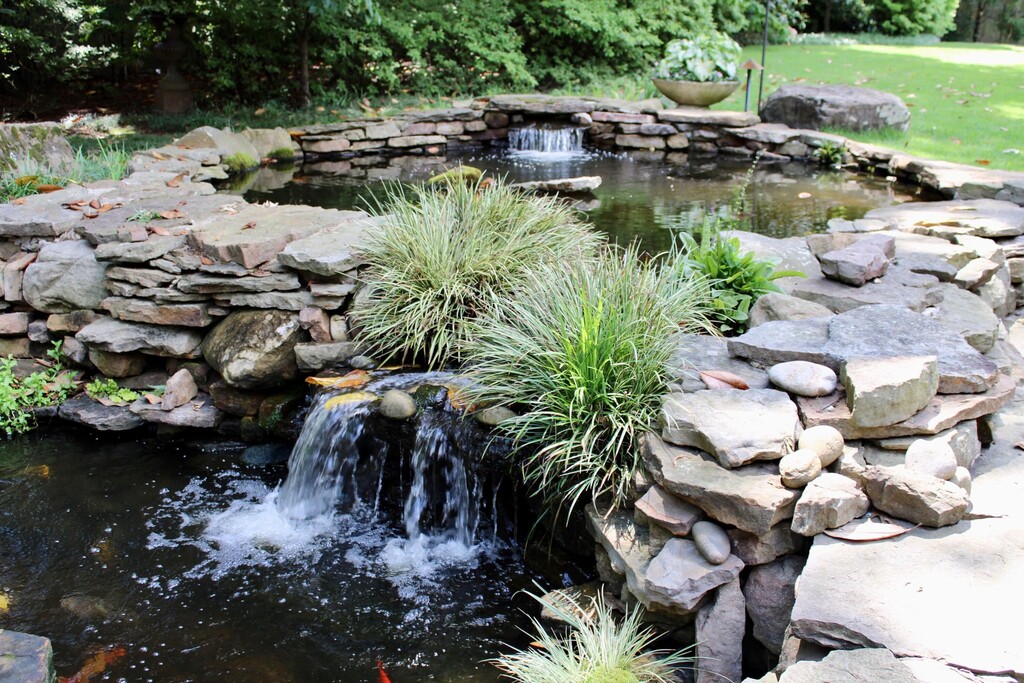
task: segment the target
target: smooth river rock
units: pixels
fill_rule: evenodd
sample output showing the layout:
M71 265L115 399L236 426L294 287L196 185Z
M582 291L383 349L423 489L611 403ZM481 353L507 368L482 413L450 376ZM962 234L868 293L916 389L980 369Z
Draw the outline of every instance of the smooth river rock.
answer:
M691 537L701 555L710 563L716 565L721 564L728 560L731 553L731 542L724 529L713 522L707 521L698 521L692 526Z
M837 377L835 372L826 366L806 361L791 361L772 366L768 372L769 379L776 387L793 394L812 397L832 394L835 390L837 385Z
M798 450L809 449L817 454L823 468L829 466L842 455L845 442L841 433L833 427L823 425L808 427L801 433L798 443Z
M779 461L779 469L781 480L784 486L795 489L804 487L818 477L822 470L821 459L815 451L807 449L805 450L798 450L788 454Z
M305 337L296 313L271 310L238 310L229 315L214 328L203 344L203 354L206 360L228 383L237 388L248 389L281 385L294 378L298 372L294 351L295 345Z

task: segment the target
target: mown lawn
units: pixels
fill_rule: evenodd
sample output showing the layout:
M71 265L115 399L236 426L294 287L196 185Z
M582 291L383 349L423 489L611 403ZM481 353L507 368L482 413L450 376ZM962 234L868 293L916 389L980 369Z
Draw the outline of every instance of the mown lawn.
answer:
M925 46L859 45L829 46L769 46L766 60L765 97L784 83L848 83L895 93L911 108L911 128L905 133L845 133L851 138L906 151L913 155L1010 170L1024 170L1024 46L943 43ZM738 110L743 108L743 87L719 107ZM743 59L761 60L760 46L745 48ZM756 106L757 78L755 73L751 107Z

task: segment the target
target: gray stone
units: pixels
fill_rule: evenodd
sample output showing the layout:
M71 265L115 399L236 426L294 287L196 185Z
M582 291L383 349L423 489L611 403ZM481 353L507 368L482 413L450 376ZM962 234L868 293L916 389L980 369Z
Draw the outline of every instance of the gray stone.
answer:
M838 650L832 652L819 662L809 661L798 662L787 668L778 683L874 683L882 681L886 683L925 683L916 677L910 669L893 655L889 650L877 648L868 649ZM926 683L937 683L933 680Z
M90 365L94 366L99 373L106 377L118 378L133 377L143 372L147 364L146 357L139 353L113 353L90 347L87 352L87 357Z
M333 228L321 231L290 243L277 255L278 262L291 268L327 277L331 277L347 273L362 264L363 260L357 249L365 241L365 230L370 223L365 214L353 215Z
M800 360L829 366L834 370L838 368L838 363L826 353L825 348L829 340L830 318L823 317L797 320L781 320L768 322L751 329L738 337L727 340L727 348L731 354L768 367L781 363Z
M702 516L702 511L698 508L677 498L658 485L653 485L647 491L635 504L635 509L641 513L645 519L662 527L677 536L684 537L690 534L692 527Z
M701 556L711 564L718 565L727 561L731 553L731 542L724 529L713 522L707 521L698 521L692 526L691 537Z
M739 681L742 676L743 643L746 621L744 596L737 578L718 588L713 599L699 609L695 624L696 646L696 683L720 683L724 681Z
M830 395L837 389L837 376L833 370L825 366L805 361L791 361L772 366L768 372L769 379L776 387L793 394L812 397Z
M792 533L788 520L773 527L766 533L758 535L739 529L730 529L726 532L730 538L733 549L733 553L749 566L764 564L797 551L801 548L804 539Z
M952 282L959 270L941 257L924 254L910 254L897 258L895 264L916 273L930 275L942 282Z
M912 286L880 280L870 282L861 287L853 287L824 278L810 278L794 284L790 289L792 295L826 307L837 313L847 312L860 307L878 304L891 304L919 312L939 301L939 297L928 288Z
M0 314L0 335L7 336L19 336L27 334L31 320L32 314L27 312L18 312L16 313L10 313Z
M750 388L757 389L767 388L769 384L767 374L762 370L753 367L748 363L732 357L729 352L727 341L720 337L692 334L679 334L675 351L666 365L670 375L675 381L673 385L683 392L701 391L708 388L700 378L700 372L712 370L731 372L745 381Z
M759 116L752 112L743 112L712 109L705 107L680 106L672 109L666 109L656 112L659 121L684 124L707 125L715 127L734 128L747 128L760 122Z
M865 490L872 503L877 509L913 523L936 528L955 524L960 521L966 511L969 500L965 491L954 484L929 476L923 476L893 468L883 468L868 465L863 475Z
M89 324L76 334L76 338L87 346L109 352L122 353L137 351L153 355L188 358L196 357L203 339L202 333L194 330L120 321L109 318L103 318Z
M273 153L283 149L292 150L292 141L288 131L280 127L270 129L245 129L239 133L251 143L257 154L256 160L266 159Z
M805 536L812 537L828 529L837 528L865 514L870 506L868 498L854 480L842 475L833 473L825 473L807 485L797 503L791 528L795 533Z
M986 302L995 314L1002 318L1009 316L1017 309L1017 296L1011 282L1008 269L1003 267L989 281L974 290L981 299Z
M276 386L295 378L298 371L294 350L296 345L305 336L296 314L282 311L243 310L233 312L218 324L209 334L203 344L203 355L208 363L233 387L245 389Z
M1024 234L1024 208L1010 202L987 199L933 202L914 202L874 209L868 212L865 217L884 221L893 229L911 232L922 230L927 232L937 227L944 230L959 229L959 234L968 234L983 237L1012 237ZM966 263L958 263L956 267L962 267Z
M583 176L582 177L564 178L516 183L512 186L523 190L556 193L581 193L592 192L601 186L602 180L601 176Z
M752 635L774 654L781 653L786 630L795 599L795 586L805 562L804 558L792 555L752 569L743 588L747 613L753 624Z
M144 300L115 297L102 300L101 307L117 319L121 320L167 326L196 327L200 328L210 326L215 320L210 311L210 305L203 303L164 304Z
M723 231L722 237L739 239L743 251L752 251L758 258L770 260L778 271L793 271L801 273L808 278L820 278L822 275L819 262L807 246L804 238L796 237L779 239L744 231ZM792 288L805 279L803 277L788 276L775 279L774 283L786 293L792 294Z
M57 679L52 660L53 654L51 641L47 638L0 628L0 679L8 683L55 683ZM0 136L4 135L4 129L8 126L3 124L0 128Z
M184 405L188 403L198 395L199 391L195 381L188 369L181 369L169 378L166 383L160 406L162 410L169 411Z
M869 281L884 275L888 267L895 243L893 238L882 235L872 235L859 240L844 248L827 252L820 257L822 273L828 278L854 286L861 287Z
M952 479L958 465L956 457L952 449L948 444L941 441L930 441L918 438L911 443L905 454L905 466L907 472L918 475L935 477L944 480Z
M684 612L695 610L707 594L722 585L737 579L744 565L737 557L730 555L725 562L715 565L709 563L699 552L694 542L678 538L671 538L647 567L643 589L653 602L676 608Z
M379 407L381 414L388 418L396 420L405 420L415 415L417 410L415 401L411 395L404 391L396 389L392 389L384 393Z
M220 305L227 308L250 308L275 309L299 312L304 309L315 307L328 311L339 310L345 303L345 297L337 298L317 297L312 292L303 290L283 292L235 293L216 295L215 301Z
M333 341L349 341L349 330L347 317L342 315L330 315L329 330L330 336Z
M300 288L300 282L296 274L286 273L272 273L262 276L224 277L209 275L202 273L195 273L182 276L178 281L176 287L183 292L197 294L219 294L239 292L272 292L294 290Z
M822 467L828 467L842 455L845 444L842 434L833 427L823 425L808 427L800 435L797 446L799 450L811 450L817 454Z
M60 418L70 422L86 426L99 431L125 431L137 428L145 424L143 420L130 412L127 406L105 406L84 394L67 401L60 406L58 414Z
M895 424L913 416L930 403L935 396L939 383L937 360L936 356L913 356L909 357L870 358L850 358L842 367L840 376L846 391L846 399L854 424L861 427L877 427Z
M259 153L250 140L240 134L234 133L227 129L218 129L211 126L205 126L194 129L171 144L184 149L214 149L222 161L235 154L243 154L257 164L261 158Z
M838 429L845 439L880 439L916 435L933 435L948 429L966 420L973 420L995 412L1012 400L1015 384L1008 378L1003 378L988 392L978 394L938 395L923 409L911 418L894 425L871 428L861 427L853 423L846 402L841 400L837 402L829 397L817 398L798 398L798 405L803 422L809 427L817 425L828 425Z
M661 416L662 436L665 440L677 445L697 447L715 456L723 466L733 468L755 460L779 459L794 447L801 428L795 405L785 393L769 389L751 390L744 391L705 391L688 394L670 394L664 403ZM745 424L741 432L734 427L738 424Z
M283 465L288 462L292 448L290 444L273 443L275 444L260 444L246 448L240 457L240 461L244 464L256 467L265 467L277 465Z
M362 355L356 355L349 358L347 362L352 368L366 370L371 370L377 368L379 364L377 360L368 356Z
M648 468L660 486L683 500L700 508L717 521L737 527L756 535L764 535L779 522L792 516L798 493L785 488L773 465L750 465L737 470L728 470L692 451L668 446L656 436L646 436L642 443L643 455Z
M827 356L836 360L862 357L877 358L936 355L938 359L939 393L959 393L982 392L990 388L997 378L998 371L994 364L971 347L957 334L950 331L942 324L898 306L879 305L863 307L835 317L829 325L829 339L823 351Z
M897 224L896 230L882 233L894 237L896 244L896 258L898 262L903 263L909 259L912 265L915 259L939 259L957 271L970 261L978 256L976 250L960 245L954 244L945 239L907 232L901 232Z
M637 524L629 513L624 511L615 511L605 514L598 513L592 505L587 505L585 511L588 528L598 543L598 547L604 551L609 562L610 573L624 577L627 589L646 607L659 606L670 609L671 605L660 601L645 590L646 573L652 559L649 535L646 529Z
M916 441L924 441L948 446L952 451L958 465L967 468L972 467L976 459L981 455L982 447L978 434L978 424L976 420L968 420L958 424L954 427L929 437L897 437L879 441L878 445L888 450L905 451Z
M96 309L107 294L104 284L106 266L97 262L92 248L86 240L56 242L44 245L35 261L28 266L24 273L23 293L26 302L38 311L55 313L81 309Z
M142 397L130 406L131 412L139 416L143 421L179 427L210 429L217 427L224 418L224 413L216 408L211 397L207 396L199 396L194 400L168 411L163 409L160 405L152 405Z
M992 349L998 337L1000 322L987 303L979 297L952 284L943 284L938 287L943 297L936 307L938 313L936 319L950 329L958 333L974 348L982 353L986 353Z
M172 251L185 245L187 239L183 236L160 236L154 235L141 242L111 242L100 244L96 247L95 258L99 261L110 261L118 263L143 263L157 259Z
M800 320L810 318L832 317L833 312L825 306L780 292L770 292L759 297L749 311L748 325L752 328L771 321L780 320Z
M302 343L296 344L294 351L298 368L304 372L317 371L346 362L352 364L355 359L360 357L359 353L363 347L359 342L345 341L343 342L315 343ZM365 369L372 369L375 365ZM352 367L357 367L353 363Z
M956 285L964 289L972 290L988 282L997 273L1000 268L1000 264L985 258L978 258L970 261L957 272L953 281Z
M898 96L883 91L842 84L817 85L803 84L785 84L770 95L761 110L761 118L767 122L783 123L793 128L820 130L826 128L838 128L857 131L891 128L906 130L910 122L910 112Z
M175 275L159 269L116 266L107 267L106 274L107 278L128 282L144 288L154 288L166 286L178 279Z
M971 473L966 467L958 466L954 471L953 475L949 480L964 490L969 497L971 495L973 483Z
M784 486L795 489L803 487L818 477L822 470L822 466L818 454L814 451L808 449L795 451L784 456L779 462L779 469L781 480Z
M47 329L45 321L41 320L37 320L29 324L27 331L27 336L30 341L43 344L49 344L51 340L50 335Z
M21 204L0 204L0 235L15 237L38 237L51 238L65 234L82 220L82 213L65 208L66 203L78 201L90 201L98 194L79 188L73 188L51 193L28 196Z
M75 152L64 136L61 124L54 122L35 122L31 123L8 123L0 124L0 169L6 174L22 175L26 173L42 170L55 174L59 174L70 169L75 159Z

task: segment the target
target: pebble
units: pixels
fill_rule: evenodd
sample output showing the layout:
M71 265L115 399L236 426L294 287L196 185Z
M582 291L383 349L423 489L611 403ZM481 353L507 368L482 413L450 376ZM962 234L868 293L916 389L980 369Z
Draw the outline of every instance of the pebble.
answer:
M845 444L843 436L836 428L826 425L816 425L803 431L798 441L798 450L812 450L818 455L822 468L827 467L833 463L842 455Z
M969 495L971 494L972 486L972 476L970 472L967 468L958 465L950 481L960 487Z
M718 525L708 521L699 521L694 524L691 530L691 537L698 551L710 564L717 565L723 564L729 557L731 553L731 542L726 532Z
M791 361L773 365L768 372L769 380L776 386L790 393L807 397L814 397L830 395L837 389L837 376L833 370L825 366L807 361Z
M351 358L348 363L352 368L364 370L371 370L376 368L379 364L375 359L362 355L358 355Z
M958 466L955 453L947 443L920 439L912 442L906 451L905 468L910 472L922 475L935 477L944 480L950 480L956 472Z
M245 449L240 458L241 462L249 466L262 467L276 465L281 465L287 463L292 449L290 445L286 444L276 444L262 444L249 447Z
M815 451L808 449L801 449L785 455L778 463L783 485L789 488L800 488L806 485L818 477L822 470L820 457Z
M397 420L402 420L407 419L415 415L417 409L415 401L412 396L401 390L393 389L386 392L383 396L380 405L380 412L386 417Z
M496 426L506 420L514 418L517 416L515 412L508 408L503 406L492 406L472 413L478 422L486 426Z

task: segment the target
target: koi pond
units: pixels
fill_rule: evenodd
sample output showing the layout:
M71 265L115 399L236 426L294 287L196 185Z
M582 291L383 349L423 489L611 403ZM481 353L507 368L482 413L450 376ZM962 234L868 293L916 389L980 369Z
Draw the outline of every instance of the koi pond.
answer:
M468 434L466 423L438 402L404 430L368 421L357 400L328 411L329 393L313 400L299 441L268 449L256 461L244 443L208 435L192 440L153 433L132 441L56 428L56 423L0 446L0 626L52 638L58 674L76 681L144 681L377 682L379 661L394 683L430 681L497 682L499 673L486 660L533 639L522 632L537 604L523 593L575 584L592 577L592 568L523 549L522 540L531 525L512 483L480 458L488 443L481 430ZM703 213L727 205L747 174L749 162L568 150L549 152L462 151L446 157L369 158L328 162L290 170L262 169L245 192L247 200L357 208L387 180L417 182L462 162L519 181L598 175L604 184L580 205L590 222L619 242L639 239L647 251L662 251ZM872 208L918 199L918 190L875 178L793 164L765 164L754 171L748 193L750 218L757 231L782 238L823 230L828 218L857 218ZM373 380L411 387L437 378L387 378Z

